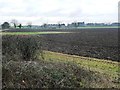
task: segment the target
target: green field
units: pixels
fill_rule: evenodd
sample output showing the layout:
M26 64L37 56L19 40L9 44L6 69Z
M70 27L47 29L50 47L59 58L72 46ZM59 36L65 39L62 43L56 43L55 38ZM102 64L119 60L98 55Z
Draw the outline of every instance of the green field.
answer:
M67 33L71 33L69 32L59 32L55 31L57 32L1 32L0 34L5 35L29 35L42 34L54 34Z
M85 29L92 28L118 28L118 26L82 26L84 27L80 26L82 27L69 27L72 28L79 28L77 29L81 28ZM40 28L43 29L48 29L49 31L49 28ZM62 28L55 28L58 29L64 29ZM22 28L26 28L28 27L24 27ZM32 29L34 29L33 27ZM29 29L30 29L30 28L29 27Z
M118 28L118 26L88 26L84 27L77 27L80 28L84 28L82 29L87 28L85 29L92 28Z

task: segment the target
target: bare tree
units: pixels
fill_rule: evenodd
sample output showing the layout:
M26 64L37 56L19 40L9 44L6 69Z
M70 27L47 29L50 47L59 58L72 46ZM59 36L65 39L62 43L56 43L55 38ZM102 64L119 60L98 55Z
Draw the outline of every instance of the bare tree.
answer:
M21 28L22 28L22 24L19 24L18 27Z
M58 22L58 27L61 28L61 21Z
M28 22L27 25L30 29L32 26L32 22Z
M45 23L44 22L43 27L46 28L47 24Z
M14 20L11 20L11 22L14 26L14 28L16 28L18 24L18 21L16 19L12 19Z

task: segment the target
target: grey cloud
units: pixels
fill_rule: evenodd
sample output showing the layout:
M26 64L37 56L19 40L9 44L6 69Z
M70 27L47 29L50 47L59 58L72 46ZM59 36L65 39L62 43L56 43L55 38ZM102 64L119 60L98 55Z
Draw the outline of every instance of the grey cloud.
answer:
M79 17L83 16L82 10L79 8L78 9L74 11L69 14L69 17Z

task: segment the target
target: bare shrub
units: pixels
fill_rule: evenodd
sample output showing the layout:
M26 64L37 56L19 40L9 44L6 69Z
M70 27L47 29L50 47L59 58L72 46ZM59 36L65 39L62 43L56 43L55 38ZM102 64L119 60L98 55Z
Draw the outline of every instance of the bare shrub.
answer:
M4 58L4 55L11 58L13 60L17 59L16 60L20 59L25 60L27 61L36 59L37 57L37 53L35 52L39 51L39 53L42 53L42 50L41 43L38 38L37 36L20 35L17 36L8 35L4 36L2 38L2 49L3 47L2 52Z

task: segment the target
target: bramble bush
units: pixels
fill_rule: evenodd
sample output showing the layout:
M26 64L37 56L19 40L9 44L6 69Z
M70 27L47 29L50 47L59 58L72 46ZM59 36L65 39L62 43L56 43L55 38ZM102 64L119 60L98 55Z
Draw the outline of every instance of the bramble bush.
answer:
M34 60L37 58L37 51L39 51L39 53L42 53L42 49L41 45L42 45L37 36L22 35L14 36L10 35L6 35L2 37L2 53L3 57L5 56L9 57L9 60L16 60L20 59L18 60L23 60L27 61Z
M108 78L102 75L101 77L99 73L94 73L94 72L82 69L82 67L79 67L72 63L65 63L55 62L57 63L50 62L46 62L41 60L40 62L34 61L11 61L4 66L2 70L3 70L3 88L86 88L93 87L91 88L106 87L111 87L111 83L110 83Z

